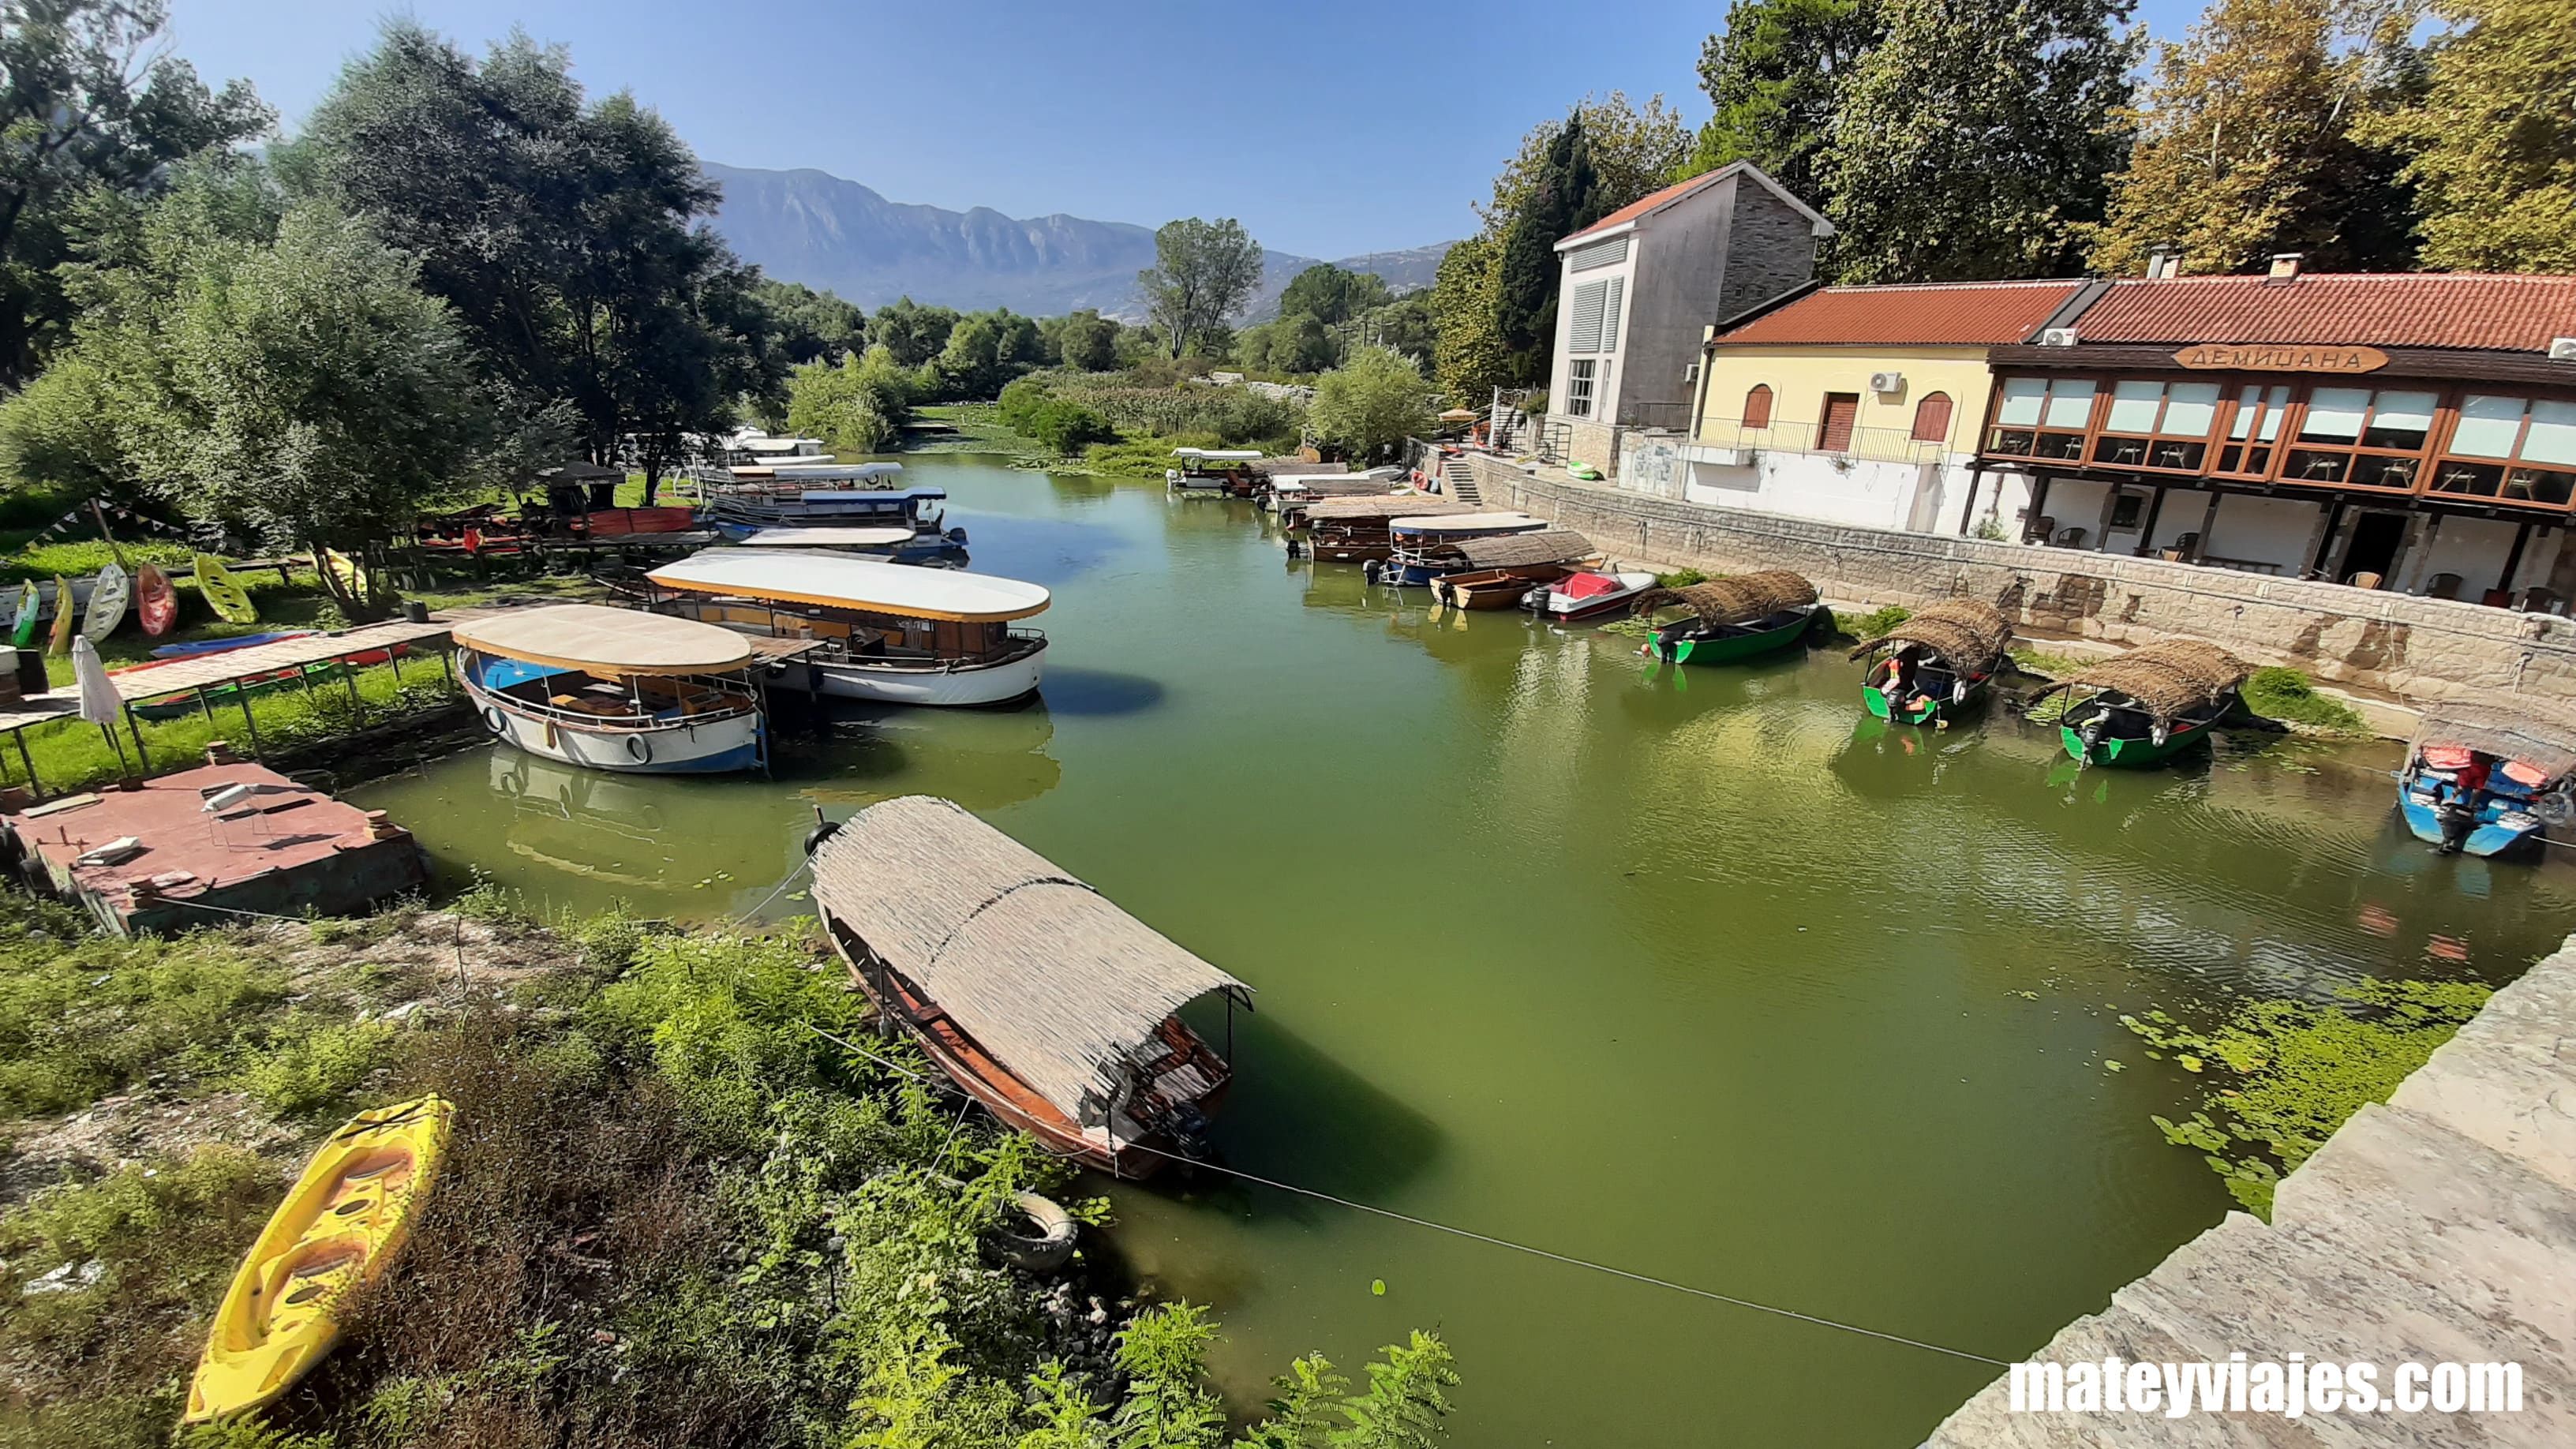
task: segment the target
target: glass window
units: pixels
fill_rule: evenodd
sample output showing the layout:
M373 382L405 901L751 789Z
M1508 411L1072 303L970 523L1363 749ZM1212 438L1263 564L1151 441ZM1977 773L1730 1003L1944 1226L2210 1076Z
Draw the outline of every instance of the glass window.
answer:
M2220 385L2213 383L2176 383L2167 388L2167 404L2159 432L2168 436L2205 437L2213 424L2220 393Z
M2421 448L2430 432L2437 398L2431 392L2379 392L2374 399L2374 407L2368 431L2362 440L2365 447L2411 450Z
M2576 403L2535 400L2531 405L2531 424L2521 452L2523 461L2563 466L2576 465Z
M2459 423L2447 451L2454 455L2498 459L2512 458L2526 404L2524 398L2470 395L2462 401Z
M2164 392L2163 384L2156 382L2125 381L2115 384L2105 427L2107 431L2144 434L2155 431Z
M1570 360L1568 364L1568 382L1565 410L1570 416L1583 417L1591 414L1594 394L1595 361L1587 358Z
M2002 398L1997 415L1998 426L2032 428L2039 423L2047 386L2045 379L2022 377L2006 377L2002 383Z
M2095 385L2092 381L2074 380L2060 380L2051 387L2045 414L2046 426L2059 429L2083 429L2088 422Z
M2299 439L2304 442L2356 442L2360 437L2363 419L2369 407L2370 395L2366 390L2342 388L2319 388L2312 394Z

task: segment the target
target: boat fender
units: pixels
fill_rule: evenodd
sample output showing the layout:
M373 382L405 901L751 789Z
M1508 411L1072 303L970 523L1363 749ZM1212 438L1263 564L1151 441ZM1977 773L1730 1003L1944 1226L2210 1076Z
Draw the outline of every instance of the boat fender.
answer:
M2556 828L2563 828L2576 823L2576 800L2572 800L2565 792L2554 791L2536 798L2531 805L2531 813L2546 825Z
M2160 748L2167 744L2171 733L2163 722L2158 722L2151 727L2151 738L2153 745Z
M496 736L506 733L506 719L504 714L496 705L487 705L482 712L482 719L488 730Z
M631 758L639 764L651 762L652 752L649 743L640 733L631 733L626 736L625 747Z
M998 1252L1009 1262L1030 1272L1053 1272L1068 1263L1076 1245L1077 1225L1066 1208L1039 1194L1023 1192L1015 1198L1018 1214L1028 1219L1025 1228L1008 1220L996 1232Z

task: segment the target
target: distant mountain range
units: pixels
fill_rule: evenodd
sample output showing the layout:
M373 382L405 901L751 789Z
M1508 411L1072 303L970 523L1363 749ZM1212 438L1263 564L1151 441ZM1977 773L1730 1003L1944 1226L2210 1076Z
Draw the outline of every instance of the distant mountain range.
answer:
M866 186L814 170L775 171L701 163L725 194L714 224L740 255L773 277L827 290L871 310L909 294L915 301L971 311L999 307L1038 317L1089 307L1132 322L1144 316L1134 277L1155 260L1152 228L1062 215L1017 220L982 206L965 212L889 201ZM1340 259L1337 265L1382 276L1398 291L1429 285L1450 243ZM1264 278L1247 315L1253 320L1275 314L1279 292L1314 259L1265 250Z

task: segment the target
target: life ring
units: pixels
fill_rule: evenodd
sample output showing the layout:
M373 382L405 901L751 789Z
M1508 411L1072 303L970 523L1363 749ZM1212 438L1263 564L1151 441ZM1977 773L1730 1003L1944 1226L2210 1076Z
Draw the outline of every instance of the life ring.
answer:
M1052 1272L1064 1266L1075 1250L1078 1227L1066 1208L1036 1193L1023 1192L1015 1198L1016 1210L1028 1220L1028 1229L1008 1221L996 1230L997 1250L1010 1263L1032 1272Z
M495 705L486 705L482 713L482 719L488 730L496 736L505 735L507 730L506 715Z
M649 743L641 733L629 733L625 738L626 751L637 764L651 763L652 753Z

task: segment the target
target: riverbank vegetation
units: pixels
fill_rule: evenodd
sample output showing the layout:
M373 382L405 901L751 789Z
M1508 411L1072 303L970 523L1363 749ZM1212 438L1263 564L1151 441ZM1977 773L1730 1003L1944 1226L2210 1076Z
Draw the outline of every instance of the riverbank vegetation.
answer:
M308 1151L348 1112L434 1090L458 1104L454 1143L413 1241L387 1280L353 1301L342 1345L261 1427L214 1436L222 1442L327 1447L724 1444L1005 1449L1121 1446L1420 1449L1435 1442L1457 1377L1444 1345L1427 1333L1390 1347L1357 1393L1317 1355L1288 1366L1277 1407L1237 1439L1202 1364L1216 1326L1200 1308L1127 1300L1096 1249L1055 1279L1016 1269L993 1248L1021 1191L1065 1192L1070 1177L1030 1141L931 1091L925 1064L900 1044L871 1046L891 1067L835 1044L864 1035L863 1005L804 932L689 931L617 915L540 926L486 890L446 914L407 907L361 921L260 924L144 943L88 937L68 911L0 896L0 1127L9 1149L0 1171L0 1354L42 1443L83 1448L167 1443L215 1298Z
M2340 990L2334 1001L2266 1000L2241 1004L2216 1023L2195 1029L2160 1011L2120 1020L2149 1045L2149 1055L2216 1078L2194 1113L2180 1122L2160 1116L2152 1119L2171 1143L2198 1151L2239 1203L2268 1219L2276 1183L2321 1148L2334 1130L2366 1103L2383 1102L2488 1000L2493 990L2479 983L2366 980Z
M2361 737L2372 733L2364 717L2347 703L2318 692L2307 674L2292 668L2276 666L2253 670L2239 691L2243 707L2250 714L2297 728L2304 733Z

